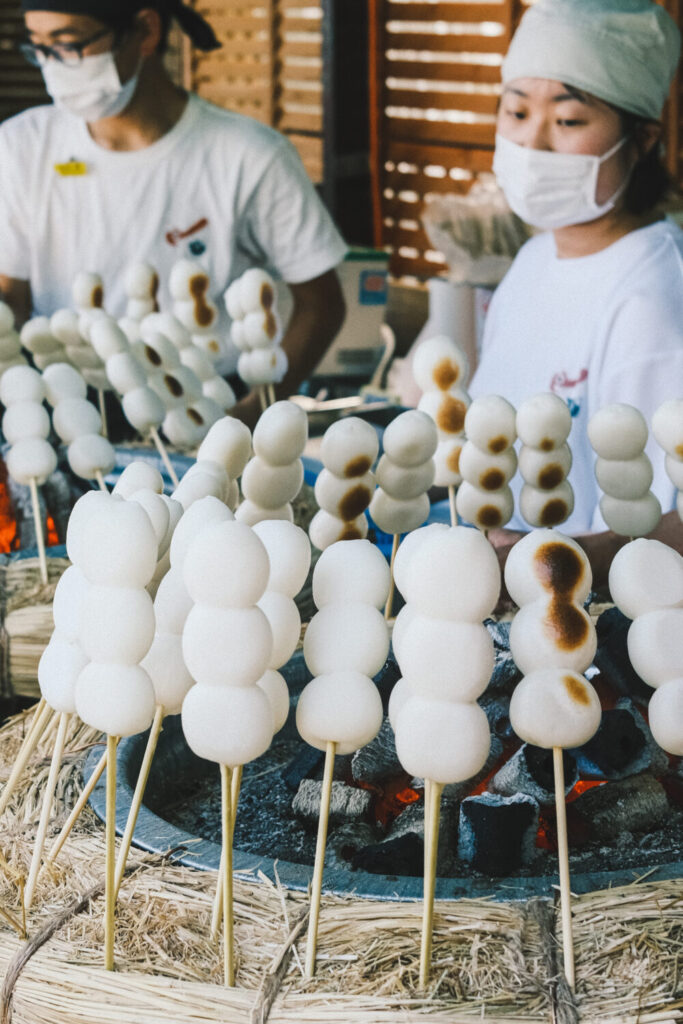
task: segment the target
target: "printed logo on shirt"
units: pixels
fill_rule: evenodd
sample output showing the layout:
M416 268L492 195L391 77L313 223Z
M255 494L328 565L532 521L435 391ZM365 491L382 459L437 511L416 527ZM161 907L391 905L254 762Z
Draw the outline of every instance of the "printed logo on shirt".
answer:
M54 169L61 177L83 176L88 173L87 164L73 158L66 162L54 164Z
M168 244L174 246L178 245L182 241L201 231L209 225L208 218L202 218L188 228L183 230L179 229L173 229L168 231L165 237Z
M551 379L550 390L566 401L572 417L575 418L579 413L581 409L580 403L576 400L578 396L571 396L563 393L572 388L576 388L587 380L588 376L588 372L587 368L583 368L575 379L571 377L566 371L561 371L555 374Z

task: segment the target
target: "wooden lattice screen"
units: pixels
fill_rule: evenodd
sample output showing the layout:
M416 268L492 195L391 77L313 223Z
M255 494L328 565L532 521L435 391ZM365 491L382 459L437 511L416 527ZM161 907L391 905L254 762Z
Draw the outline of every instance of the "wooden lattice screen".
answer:
M28 64L15 47L24 34L24 25L18 0L0 0L0 122L30 106L47 102L48 98L43 86L42 77L38 69Z

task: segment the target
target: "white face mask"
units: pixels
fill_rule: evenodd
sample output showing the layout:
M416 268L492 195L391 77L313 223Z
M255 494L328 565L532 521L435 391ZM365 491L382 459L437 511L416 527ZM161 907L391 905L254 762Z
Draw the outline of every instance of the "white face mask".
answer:
M596 202L596 188L600 166L628 141L624 137L602 156L563 153L532 149L519 145L497 133L493 169L510 207L521 219L535 227L550 230L591 221L603 215L612 209L628 183L628 175L612 196L602 204Z
M54 59L47 60L41 68L46 87L55 104L89 123L119 114L128 106L136 90L139 77L139 70L122 86L112 51L83 57L79 65L69 66Z

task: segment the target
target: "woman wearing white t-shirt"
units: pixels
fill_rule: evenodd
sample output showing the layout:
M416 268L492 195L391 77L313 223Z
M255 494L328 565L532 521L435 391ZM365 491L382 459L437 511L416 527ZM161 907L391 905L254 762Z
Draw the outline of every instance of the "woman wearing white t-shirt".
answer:
M646 0L539 0L524 16L502 66L503 92L498 115L494 169L512 209L524 220L543 231L524 246L494 296L486 322L480 362L470 386L473 397L498 391L516 405L535 393L551 390L568 402L574 420L570 441L575 458L570 478L576 497L575 512L562 529L582 536L598 578L602 577L622 540L606 530L597 505L599 497L585 425L598 408L617 401L639 407L648 421L662 400L683 395L683 232L654 210L670 186L657 149L662 126L657 121L678 62L681 34L663 8ZM656 535L683 550L683 528L673 508L674 491L664 471L663 454L653 444L647 449L655 468L654 489L666 513ZM492 533L503 558L525 524L517 517L509 529Z

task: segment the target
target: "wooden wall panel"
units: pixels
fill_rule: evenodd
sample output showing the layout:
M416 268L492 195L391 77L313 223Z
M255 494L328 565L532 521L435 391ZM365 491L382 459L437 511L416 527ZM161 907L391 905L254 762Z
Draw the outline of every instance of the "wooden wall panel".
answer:
M24 34L24 24L20 9L19 0L0 0L0 121L5 119L31 106L49 102L39 70L27 63L15 47Z

